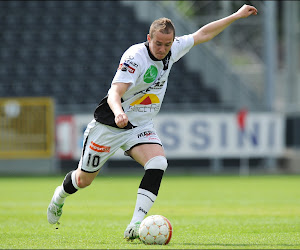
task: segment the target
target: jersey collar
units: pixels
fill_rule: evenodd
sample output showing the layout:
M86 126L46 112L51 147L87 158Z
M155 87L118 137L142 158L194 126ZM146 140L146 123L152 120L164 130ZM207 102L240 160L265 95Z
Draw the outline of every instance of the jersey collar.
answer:
M164 66L164 70L167 70L168 68L169 62L171 55L171 49L165 58L161 60L157 59L151 52L149 46L149 42L147 41L145 42L144 43L145 47L146 46L148 53L149 57L154 61L162 61Z

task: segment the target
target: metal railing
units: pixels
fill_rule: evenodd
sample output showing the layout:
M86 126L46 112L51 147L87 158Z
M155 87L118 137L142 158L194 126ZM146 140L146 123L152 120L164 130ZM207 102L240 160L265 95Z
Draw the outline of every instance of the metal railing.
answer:
M44 97L40 98L31 97L29 98L0 98L0 159L13 159L44 158L53 156L54 152L54 103L52 99Z

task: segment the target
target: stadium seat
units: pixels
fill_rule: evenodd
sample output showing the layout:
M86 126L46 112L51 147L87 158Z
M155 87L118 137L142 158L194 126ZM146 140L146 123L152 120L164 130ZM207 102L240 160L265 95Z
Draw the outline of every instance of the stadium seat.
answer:
M0 13L2 17L1 27L2 41L0 52L0 85L2 96L12 95L19 96L40 96L50 95L54 97L58 105L71 104L97 104L106 93L114 74L117 69L121 55L132 44L146 41L146 37L150 24L139 21L131 7L123 5L121 1L0 1ZM186 67L184 61L180 60L174 67L170 75L167 93L165 99L165 103L184 103L219 102L218 93L213 89L204 88L205 84L198 73L192 72Z

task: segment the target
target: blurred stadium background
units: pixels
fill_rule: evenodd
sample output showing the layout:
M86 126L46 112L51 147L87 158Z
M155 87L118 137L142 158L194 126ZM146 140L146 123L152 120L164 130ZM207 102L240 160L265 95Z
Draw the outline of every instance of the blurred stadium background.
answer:
M260 14L236 22L211 41L194 48L172 68L166 95L156 126L165 147L170 165L168 172L221 174L300 173L299 143L300 107L299 47L300 3L296 1L0 1L1 30L0 63L0 175L45 175L60 174L76 167L80 155L83 129L93 117L94 109L107 91L119 63L120 56L130 45L145 41L149 26L154 19L164 16L171 18L176 26L177 36L191 33L207 23L231 14L244 4L251 4L258 8ZM130 159L126 159L120 151L103 168L103 173L117 173L133 172L141 168Z

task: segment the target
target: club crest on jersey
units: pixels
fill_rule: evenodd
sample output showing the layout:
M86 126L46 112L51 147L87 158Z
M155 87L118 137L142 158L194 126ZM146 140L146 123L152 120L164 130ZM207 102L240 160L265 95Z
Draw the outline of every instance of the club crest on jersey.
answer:
M147 70L145 74L144 75L143 80L144 78L144 82L149 83L153 82L156 78L158 74L158 69L153 65L151 65Z

